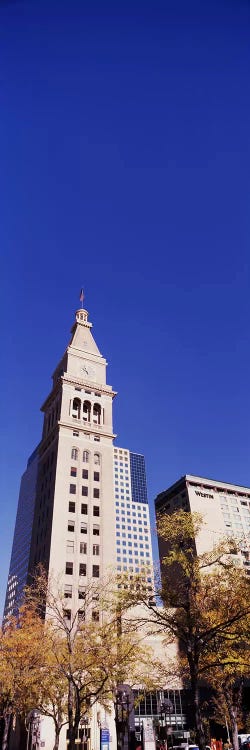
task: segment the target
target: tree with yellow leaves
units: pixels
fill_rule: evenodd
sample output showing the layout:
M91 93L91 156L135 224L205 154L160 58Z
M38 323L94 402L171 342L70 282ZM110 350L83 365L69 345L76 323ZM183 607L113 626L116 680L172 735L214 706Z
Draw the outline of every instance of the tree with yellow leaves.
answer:
M142 603L146 611L145 621L150 622L156 631L162 633L167 641L176 640L179 645L179 658L175 665L176 674L187 680L191 688L193 707L194 727L196 734L196 740L200 750L205 750L206 741L202 719L200 704L200 681L209 681L214 669L220 668L223 648L227 654L225 665L234 663L235 654L234 650L237 642L239 629L246 625L250 612L250 582L238 564L239 560L236 553L235 543L228 539L222 541L209 552L198 555L195 540L203 522L201 516L181 510L169 515L161 515L157 520L158 535L164 539L166 546L166 554L163 560L164 570L160 584L156 589L153 597L149 599L144 587L139 584L136 589L121 594L126 598L128 606L133 602ZM161 597L162 606L157 605Z

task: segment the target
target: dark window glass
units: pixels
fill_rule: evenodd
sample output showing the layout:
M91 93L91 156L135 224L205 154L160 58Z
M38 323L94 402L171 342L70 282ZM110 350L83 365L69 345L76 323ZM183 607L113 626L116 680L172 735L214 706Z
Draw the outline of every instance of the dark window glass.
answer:
M99 506L93 506L93 516L100 516L100 510Z
M93 527L93 535L99 536L100 535L100 531L99 526L95 525Z
M80 553L83 554L87 554L87 543L80 543Z
M97 622L99 622L99 612L97 611L92 611L92 621Z
M72 575L73 573L73 563L71 562L66 562L65 571L66 574L68 574Z
M70 494L76 494L76 485L74 484L70 484Z
M69 512L70 512L74 513L75 511L75 502L71 501L69 501Z
M72 477L76 477L77 475L77 468L75 467L71 467L71 471L70 473Z
M86 564L84 563L80 563L79 566L79 575L84 576L86 576Z
M84 469L82 471L82 478L87 479L88 479L88 470Z
M99 545L95 544L93 546L93 555L99 555Z
M81 513L86 515L88 512L88 508L87 504L83 503L81 505Z
M86 486L82 486L82 496L88 496L88 487Z
M75 524L74 521L68 521L68 531L73 532L74 532L75 528Z
M87 524L83 523L81 523L80 532L83 534L87 534Z
M97 473L95 470L94 475L94 481L99 481L100 476L98 471Z
M93 497L95 498L99 498L100 494L99 488L94 488L93 493Z
M99 578L99 566L97 565L93 565L93 571L92 573L93 577Z

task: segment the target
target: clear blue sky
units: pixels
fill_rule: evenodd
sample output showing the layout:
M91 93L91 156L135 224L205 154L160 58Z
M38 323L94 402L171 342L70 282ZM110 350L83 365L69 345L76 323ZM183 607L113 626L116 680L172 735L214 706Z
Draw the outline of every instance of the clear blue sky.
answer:
M249 287L250 278L249 161L250 108L249 101L250 53L249 49L250 7L247 0L170 0L100 2L85 0L2 0L0 7L0 91L1 207L0 240L2 255L2 329L1 548L1 595L4 599L20 480L28 456L40 439L42 420L39 409L50 388L50 376L67 344L80 289L83 285L96 340L109 362L108 381L119 392L114 409L114 424L120 445L146 454L150 503L157 494L187 471L250 486L249 382L250 378Z

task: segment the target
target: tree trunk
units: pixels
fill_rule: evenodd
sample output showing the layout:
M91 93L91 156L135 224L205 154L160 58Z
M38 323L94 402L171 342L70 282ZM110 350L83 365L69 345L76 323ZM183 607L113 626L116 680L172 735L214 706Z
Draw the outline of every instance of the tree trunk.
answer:
M199 693L198 681L197 674L196 670L194 666L190 664L191 685L192 693L192 697L194 709L194 716L196 737L196 741L200 750L205 750L206 742L205 736L201 714L200 710Z
M60 728L57 723L56 725L55 723L55 734L54 745L53 750L58 750L59 746L59 742L61 726Z
M230 724L232 739L233 750L239 750L238 731L238 725L237 721L238 717L238 713L241 700L242 692L242 680L233 686L224 685L224 690L228 711L230 720Z
M68 694L68 741L69 739L68 746L68 750L75 750L75 741L76 737L74 723L74 687L71 681L69 681Z

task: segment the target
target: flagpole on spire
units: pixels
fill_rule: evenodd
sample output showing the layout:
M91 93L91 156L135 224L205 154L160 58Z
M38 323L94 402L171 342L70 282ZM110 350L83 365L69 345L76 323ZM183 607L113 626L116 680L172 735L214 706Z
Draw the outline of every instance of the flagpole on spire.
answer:
M84 294L83 289L82 287L80 294L80 301L82 304L81 306L83 310L83 306Z

